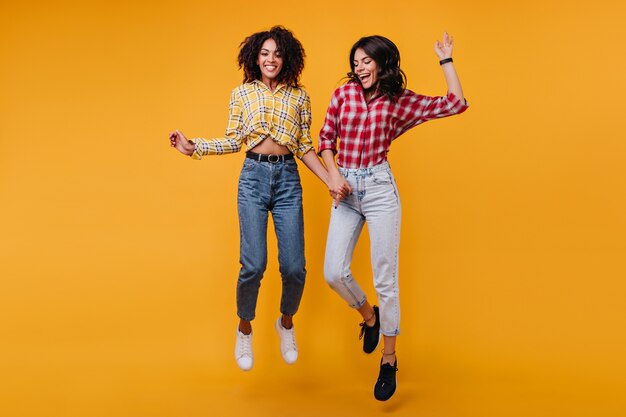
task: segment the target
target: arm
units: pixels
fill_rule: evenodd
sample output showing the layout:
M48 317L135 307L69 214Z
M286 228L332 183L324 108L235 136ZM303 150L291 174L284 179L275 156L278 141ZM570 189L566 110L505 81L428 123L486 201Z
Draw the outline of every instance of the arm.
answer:
M315 153L313 152L312 139L310 134L311 116L311 105L309 96L305 92L306 96L304 102L300 109L300 130L301 134L298 140L298 146L295 155L300 158L307 167L310 170L321 180L328 186L328 175L326 170Z
M352 192L352 190L346 179L341 174L338 169L335 159L335 155L333 151L329 149L327 149L320 152L325 165L328 177L328 186L331 196L334 200L335 209L341 200Z
M465 100L460 82L454 66L452 62L448 62L441 65L449 92L453 94L464 104ZM442 44L439 40L436 40L434 48L436 53L440 60L452 58L453 42L453 38L445 31Z
M302 134L299 140L298 149L296 156L300 157L304 164L319 178L325 183L333 196L333 191L338 192L343 188L341 187L333 189L330 184L330 178L326 168L322 164L317 155L313 150L310 132L311 118L311 113L310 100L308 94L305 101L300 111L300 129ZM336 170L338 175L339 173L335 165L335 172ZM343 196L343 192L341 192L341 196Z
M441 65L446 81L448 90L448 94L440 97L431 97L417 94L407 89L402 94L397 103L394 119L395 137L399 136L406 131L420 124L430 120L447 117L464 112L468 107L459 79L454 66L452 62L448 62ZM453 40L447 33L444 33L443 43L436 41L434 49L440 60L451 58L452 54Z
M328 149L321 152L321 156L325 166L328 173L329 181L331 178L336 181L339 177L345 181L342 176L338 169L335 159L335 153L331 150Z
M339 88L334 93L328 108L324 123L320 131L318 154L321 156L328 173L328 185L331 197L335 200L335 207L338 205L340 200L352 192L351 188L347 181L339 172L335 159L335 154L337 153L336 144L336 140L339 135L339 108L340 104L339 95Z
M340 104L339 99L339 89L336 89L332 97L329 105L327 111L324 122L319 134L319 138L318 155L322 156L323 151L330 150L333 155L337 153L337 145L336 140L339 135L339 108ZM327 170L329 167L327 163Z
M293 152L295 156L299 158L321 179L325 182L323 178L304 161L305 155L309 153L309 151L313 149L313 142L311 137L310 128L312 120L311 103L308 95L304 90L300 90L304 93L304 99L299 108L299 127L300 135L297 139L297 147ZM306 157L308 161L311 161L310 157Z
M311 148L301 159L302 161L307 167L310 170L321 180L329 187L329 177L328 173L326 169L322 164L318 157Z
M195 138L188 141L180 131L175 131L170 135L171 145L175 147L182 153L198 160L207 155L217 155L237 152L241 149L243 140L243 131L241 109L242 111L242 103L236 89L232 91L229 107L229 117L226 131L223 138L216 138L208 140L201 138Z

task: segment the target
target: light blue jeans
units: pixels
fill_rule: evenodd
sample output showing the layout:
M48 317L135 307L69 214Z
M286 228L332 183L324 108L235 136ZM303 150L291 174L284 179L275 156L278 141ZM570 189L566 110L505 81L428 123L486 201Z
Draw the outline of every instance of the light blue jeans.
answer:
M267 265L267 235L268 213L272 213L278 244L278 255L279 267L282 279L282 292L280 312L286 315L294 315L298 309L303 292L305 280L304 233L302 199L302 190L297 165L294 159L283 162L260 162L246 157L239 177L238 200L238 210L240 226L240 259L241 267L237 284L237 314L242 320L252 321L255 317L255 312L260 284Z
M352 194L342 200L338 207L332 209L326 247L324 273L327 283L353 308L360 308L366 302L366 295L354 278L351 271L352 256L363 226L366 221L370 236L371 258L375 288L378 299L380 315L381 333L387 336L399 335L400 308L399 303L398 272L398 257L401 217L401 206L396 184L388 163L386 162L370 168L356 169L339 169L352 188Z

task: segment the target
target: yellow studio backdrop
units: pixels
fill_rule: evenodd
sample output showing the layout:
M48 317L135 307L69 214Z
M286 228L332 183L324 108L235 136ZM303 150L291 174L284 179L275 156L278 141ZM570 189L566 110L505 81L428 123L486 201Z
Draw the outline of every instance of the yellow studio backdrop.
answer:
M174 1L1 2L0 9L0 338L0 412L1 416L128 417L383 415L451 417L625 416L626 351L624 293L626 148L623 125L626 61L623 51L626 7L619 1L449 1L444 3L419 1L216 2ZM225 129L229 93L243 78L236 65L237 46L248 35L276 24L287 26L303 42L308 56L302 81L313 99L313 132L318 133L332 92L348 70L348 48L362 35L383 34L399 46L410 89L428 95L445 94L445 82L432 47L446 29L455 37L455 63L471 107L464 115L421 125L394 142L389 156L400 190L403 207L400 273L402 333L398 340L398 392L388 403L375 402L372 393L380 356L362 354L357 338L359 318L324 283L322 268L330 201L324 186L303 168L308 282L296 325L301 357L293 367L282 363L273 324L278 314L280 288L274 232L269 228L269 265L262 285L254 328L255 369L244 374L233 359L236 323L235 286L238 269L237 179L243 154L189 160L169 147L168 132L178 128L188 136L219 137ZM368 238L365 231L355 253L354 272L373 300Z

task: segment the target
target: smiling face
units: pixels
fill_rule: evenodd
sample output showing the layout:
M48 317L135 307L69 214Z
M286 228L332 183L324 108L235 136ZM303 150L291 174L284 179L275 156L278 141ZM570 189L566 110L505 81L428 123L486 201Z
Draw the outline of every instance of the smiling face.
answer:
M276 82L276 78L279 74L283 65L283 59L280 51L278 51L276 43L274 39L268 38L262 45L258 55L257 64L259 66L261 73L261 81L269 87L275 86Z
M364 50L360 48L357 48L354 54L353 65L353 71L360 80L362 85L365 90L368 90L376 86L378 79L378 74L379 70L375 60L366 54Z

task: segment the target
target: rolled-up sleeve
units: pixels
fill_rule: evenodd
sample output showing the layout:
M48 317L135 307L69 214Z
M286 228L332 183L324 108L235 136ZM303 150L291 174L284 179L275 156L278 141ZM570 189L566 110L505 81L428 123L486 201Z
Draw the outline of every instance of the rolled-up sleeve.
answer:
M329 105L327 111L323 125L320 131L319 138L318 154L321 154L322 151L330 149L333 153L337 153L336 141L338 136L339 122L338 118L339 112L339 89L336 89L332 97Z
M409 129L420 124L433 119L448 117L457 114L463 113L469 106L466 100L462 101L452 93L449 92L446 96L432 97L420 95L406 89L400 98L394 115L395 123L395 137L399 136Z
M309 95L305 93L305 98L300 108L299 116L300 120L300 136L298 140L296 149L294 151L295 156L301 159L307 152L313 148L313 143L310 131L312 119L311 103Z

